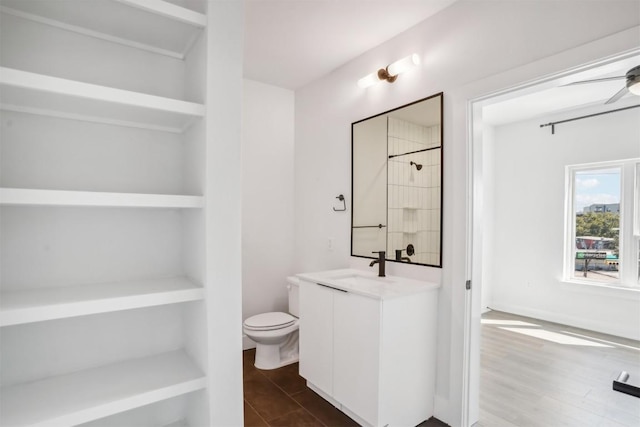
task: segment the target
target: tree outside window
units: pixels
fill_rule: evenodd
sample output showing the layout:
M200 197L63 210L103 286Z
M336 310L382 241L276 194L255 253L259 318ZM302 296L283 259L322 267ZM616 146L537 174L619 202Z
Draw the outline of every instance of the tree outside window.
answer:
M620 257L620 222L621 168L591 169L574 172L573 188L574 224L575 247L574 254L575 259L573 277L596 282L613 283L619 281Z

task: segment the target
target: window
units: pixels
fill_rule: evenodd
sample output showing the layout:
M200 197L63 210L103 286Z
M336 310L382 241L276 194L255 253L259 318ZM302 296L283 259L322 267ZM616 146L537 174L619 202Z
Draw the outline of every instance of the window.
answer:
M620 232L620 213L621 167L615 168L576 170L573 175L573 186L574 230L575 238L573 278L580 278L595 282L610 283L615 283L619 281L620 260L619 254Z
M640 195L640 158L626 161L571 166L567 167L567 187L568 191L567 228L565 247L565 276L567 280L611 286L640 286Z

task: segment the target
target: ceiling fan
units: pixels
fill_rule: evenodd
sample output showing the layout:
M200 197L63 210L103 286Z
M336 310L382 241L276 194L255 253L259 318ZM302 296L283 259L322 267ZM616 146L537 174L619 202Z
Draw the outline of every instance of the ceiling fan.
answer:
M566 85L571 85L582 84L626 79L626 85L619 90L618 92L605 102L605 104L610 104L617 101L629 92L635 95L640 95L640 65L628 70L625 76L618 76L587 80L570 83Z

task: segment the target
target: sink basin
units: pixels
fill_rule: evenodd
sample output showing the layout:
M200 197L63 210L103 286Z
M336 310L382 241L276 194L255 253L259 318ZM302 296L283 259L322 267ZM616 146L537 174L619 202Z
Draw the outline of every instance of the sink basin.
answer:
M337 289L355 293L380 299L392 298L426 291L439 288L438 284L393 276L379 277L373 273L352 269L342 269L340 270L331 270L322 272L298 274L301 279L321 284Z
M372 277L368 277L360 275L353 275L346 277L342 278L334 279L334 283L342 284L346 287L372 291L377 292L381 291L384 287L389 285L390 283L394 283L394 281L383 278Z

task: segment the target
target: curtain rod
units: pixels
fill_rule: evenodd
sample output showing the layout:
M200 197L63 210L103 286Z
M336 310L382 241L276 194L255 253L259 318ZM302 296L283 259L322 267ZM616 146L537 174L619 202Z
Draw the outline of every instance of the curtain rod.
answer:
M640 107L640 104L631 106L603 112L597 113L592 114L578 117L564 120L555 122L550 122L546 124L541 124L540 127L551 126L551 133L555 135L555 125L573 121L602 115L617 112Z

